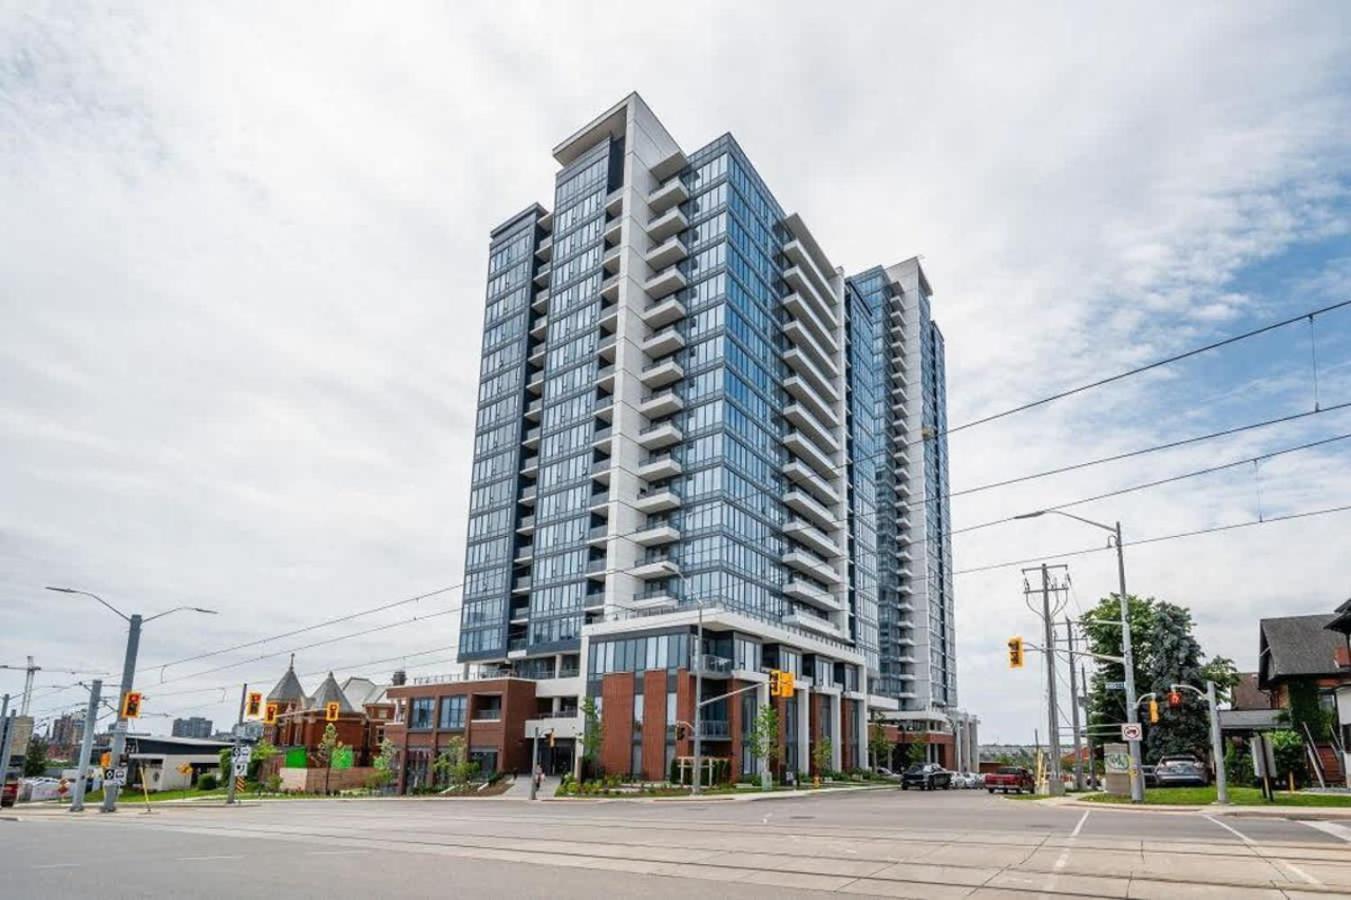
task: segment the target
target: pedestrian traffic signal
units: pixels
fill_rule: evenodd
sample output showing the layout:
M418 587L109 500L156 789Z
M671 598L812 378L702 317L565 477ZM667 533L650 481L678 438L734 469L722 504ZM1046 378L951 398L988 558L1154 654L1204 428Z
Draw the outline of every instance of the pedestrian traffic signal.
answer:
M247 695L246 712L246 718L252 719L256 719L260 717L263 696L261 692L251 692Z
M1159 712L1157 700L1153 698L1150 698L1149 703L1149 720L1151 724L1157 724L1159 720Z
M338 720L340 711L340 703L337 701L328 701L325 707L325 717L326 721L333 722Z
M121 711L121 717L129 719L139 718L140 714L142 696L141 692L129 692L124 695Z
M1008 650L1009 668L1014 669L1024 668L1025 663L1024 644L1022 636L1013 636L1007 642Z
M268 725L274 725L278 716L279 706L278 702L266 703L263 722Z
M1170 709L1177 710L1181 708L1183 704L1182 692L1174 690L1169 692L1168 697L1168 704Z

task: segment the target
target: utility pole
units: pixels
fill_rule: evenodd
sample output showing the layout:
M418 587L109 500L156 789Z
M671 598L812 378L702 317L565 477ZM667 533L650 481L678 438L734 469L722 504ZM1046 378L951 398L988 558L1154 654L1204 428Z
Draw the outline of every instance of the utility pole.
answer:
M237 777L234 771L234 765L240 754L241 733L243 724L248 684L244 683L241 688L241 696L240 700L238 718L234 731L233 747L231 757L231 771L227 774L228 780L226 805L232 805L236 803L236 789Z
M8 772L14 735L16 728L16 712L8 709L9 705L10 695L6 694L3 701L3 709L6 713L0 713L0 720L3 724L3 731L0 735L0 786L6 781Z
M1089 776L1089 782L1097 787L1096 765L1093 747L1093 739L1091 727L1084 727L1087 753ZM1086 726L1089 724L1088 692L1088 683L1085 670L1081 664L1079 681L1083 695L1084 722Z
M1071 714L1074 754L1074 773L1076 790L1084 791L1084 784L1082 750L1080 731L1080 701L1078 681L1076 674L1073 623L1067 616L1065 620L1069 653L1068 663L1071 698Z
M31 655L27 657L26 675L20 715L27 716L29 711L31 697L35 674L39 668L34 663L33 657Z
M81 742L80 754L77 761L77 780L70 812L83 812L85 795L98 707L101 697L102 679L94 679L91 684L89 704L86 710Z
M1206 695L1209 706L1212 746L1212 752L1215 762L1217 793L1217 800L1219 804L1225 805L1229 803L1223 744L1219 716L1216 684L1212 681L1207 681L1207 688Z
M529 799L533 801L537 796L538 780L536 774L539 768L539 738L538 727L536 727L533 737L532 744L532 758L531 767L529 775L530 779L530 792Z
M1056 676L1054 616L1064 607L1058 595L1056 608L1053 612L1050 597L1052 589L1050 566L1043 564L1035 569L1025 569L1024 573L1039 571L1041 576L1041 615L1043 626L1043 652L1046 666L1049 731L1048 735L1049 763L1047 767L1048 794L1052 796L1064 795L1064 786L1061 776L1061 768L1059 734L1059 715ZM1025 594L1028 598L1034 591L1025 583ZM1054 586L1058 594L1062 586L1058 584ZM1029 607L1036 611L1029 601ZM1063 565L1056 569L1066 569Z
M1122 627L1123 666L1126 691L1126 705L1127 723L1138 724L1138 715L1128 598L1126 584L1123 543L1121 525L1119 519L1115 524L1114 532L1118 563L1120 608ZM1132 803L1144 803L1142 755L1139 741L1129 741L1129 748L1131 757L1130 786Z
M693 719L694 733L694 776L692 786L692 794L697 795L701 793L702 735L702 670L704 666L703 651L703 603L701 599L698 603L698 613L695 655L695 706Z

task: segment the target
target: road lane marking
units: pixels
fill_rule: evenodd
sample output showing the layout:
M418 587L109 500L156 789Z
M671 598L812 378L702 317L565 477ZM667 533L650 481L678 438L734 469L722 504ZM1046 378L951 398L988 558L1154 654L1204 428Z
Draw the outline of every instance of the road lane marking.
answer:
M1305 825L1309 827L1337 837L1346 842L1351 842L1351 828L1337 823L1325 821L1311 820L1299 820Z
M1233 827L1207 814L1205 818L1231 832L1241 840L1260 858L1264 859L1271 865L1286 869L1292 872L1305 882L1311 884L1322 884L1319 880L1293 864L1274 856L1268 856L1262 853L1256 842Z
M181 857L176 859L176 861L201 861L224 860L236 860L245 858L241 855L209 855L207 856Z
M303 855L318 855L322 856L331 855L347 855L355 853L362 853L367 851L355 848L348 850L330 850L308 851Z
M1084 813L1071 833L1071 837L1077 837L1080 833L1084 825L1091 814L1091 810L1083 812Z
M1231 826L1209 815L1204 815L1203 817L1213 823L1230 832L1241 840L1245 845L1252 846L1255 842Z
M81 863L58 863L54 864L46 864L33 866L34 869L49 869L75 867L79 867Z

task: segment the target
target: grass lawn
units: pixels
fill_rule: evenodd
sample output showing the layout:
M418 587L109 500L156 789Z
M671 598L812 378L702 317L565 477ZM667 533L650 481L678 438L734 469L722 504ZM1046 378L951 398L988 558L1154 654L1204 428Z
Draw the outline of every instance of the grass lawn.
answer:
M190 799L213 799L224 800L227 791L223 789L204 791L193 789L153 792L149 794L150 802ZM130 803L145 803L146 795L138 789L124 789L118 795L119 806ZM103 802L103 789L99 789L85 794L85 805ZM246 795L240 793L241 799ZM59 802L70 802L66 800Z
M1150 805L1205 805L1215 803L1217 794L1216 786L1202 787L1148 788L1145 793L1145 804ZM1274 805L1279 806L1314 807L1351 807L1351 795L1337 795L1276 791ZM1264 800L1258 788L1244 787L1229 787L1229 799L1232 805L1273 805ZM1105 794L1093 794L1080 798L1087 802L1129 804L1129 798Z

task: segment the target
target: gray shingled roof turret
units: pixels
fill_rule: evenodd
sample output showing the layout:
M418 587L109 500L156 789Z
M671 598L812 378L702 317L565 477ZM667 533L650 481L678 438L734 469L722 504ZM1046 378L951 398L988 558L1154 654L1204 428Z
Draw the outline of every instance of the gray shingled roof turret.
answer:
M294 655L292 655L290 663L286 672L267 696L267 701L298 701L303 703L306 697L305 692L294 671Z
M324 709L329 702L339 702L340 713L351 713L355 710L339 686L331 671L311 699L311 708Z

